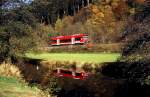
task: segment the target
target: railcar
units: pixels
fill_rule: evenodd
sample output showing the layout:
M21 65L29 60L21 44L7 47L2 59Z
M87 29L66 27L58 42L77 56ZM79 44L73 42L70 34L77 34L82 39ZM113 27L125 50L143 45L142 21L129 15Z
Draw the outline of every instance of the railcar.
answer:
M53 46L67 45L71 45L80 44L84 44L88 42L88 35L86 34L76 34L72 35L62 36L52 37L51 40L50 44Z

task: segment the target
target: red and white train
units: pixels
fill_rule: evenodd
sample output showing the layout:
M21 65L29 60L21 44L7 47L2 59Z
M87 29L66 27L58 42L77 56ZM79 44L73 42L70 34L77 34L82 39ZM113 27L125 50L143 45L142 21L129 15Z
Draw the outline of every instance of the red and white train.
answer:
M86 34L73 34L75 35L62 36L52 37L51 39L51 43L49 43L53 46L65 45L69 45L80 44L84 44L88 42L88 35Z

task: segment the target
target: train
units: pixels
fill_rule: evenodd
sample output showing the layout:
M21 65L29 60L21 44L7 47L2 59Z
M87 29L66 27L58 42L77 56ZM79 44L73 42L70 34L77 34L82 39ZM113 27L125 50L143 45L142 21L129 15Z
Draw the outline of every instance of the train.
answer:
M88 43L88 35L86 34L72 34L74 35L70 35L62 36L52 37L50 40L50 45L53 46L69 45L81 44L85 44Z

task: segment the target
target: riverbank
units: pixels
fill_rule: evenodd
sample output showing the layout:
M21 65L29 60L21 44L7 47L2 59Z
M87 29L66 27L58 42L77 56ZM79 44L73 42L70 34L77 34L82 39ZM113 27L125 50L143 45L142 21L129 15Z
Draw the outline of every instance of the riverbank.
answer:
M0 76L0 97L44 97L44 96L41 91L41 90L36 87L37 86L30 87L25 83L22 82L15 78L11 77Z

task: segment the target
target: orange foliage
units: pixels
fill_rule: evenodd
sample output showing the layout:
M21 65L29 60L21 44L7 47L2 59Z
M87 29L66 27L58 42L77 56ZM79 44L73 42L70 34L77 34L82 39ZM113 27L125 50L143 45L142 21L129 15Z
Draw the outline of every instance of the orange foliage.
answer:
M95 14L99 13L98 6L94 5L90 7L92 8L91 9L94 14Z
M140 4L145 4L143 3L147 0L136 0L134 1Z

